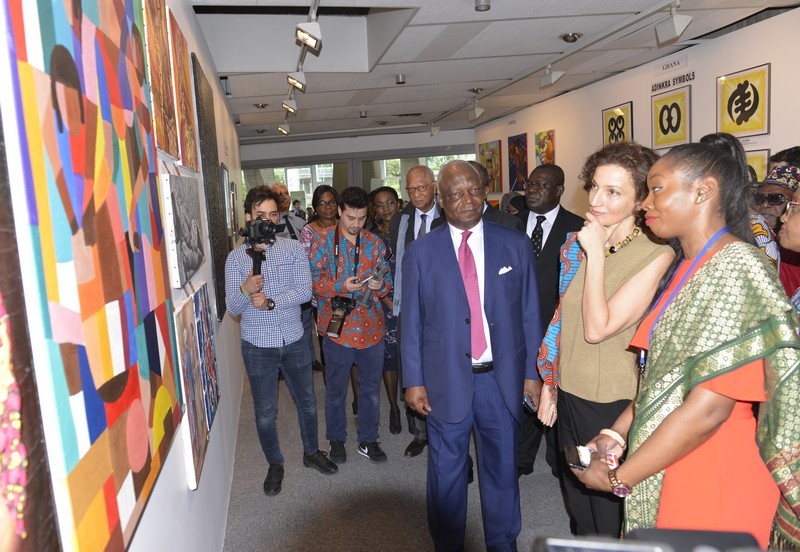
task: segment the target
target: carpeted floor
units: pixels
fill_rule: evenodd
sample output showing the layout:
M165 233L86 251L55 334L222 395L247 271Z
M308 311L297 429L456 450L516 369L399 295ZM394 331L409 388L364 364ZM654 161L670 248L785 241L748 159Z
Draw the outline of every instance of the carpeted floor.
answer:
M286 460L282 493L273 497L265 497L261 487L268 468L256 435L250 389L245 378L224 549L231 552L264 551L426 551L432 548L426 524L425 498L426 452L415 458L405 458L403 453L411 438L405 427L400 435L392 435L388 430L388 411L385 395L381 396L381 444L389 459L385 464L374 464L356 452L355 438L357 418L348 410L347 460L332 477L302 466L302 451L295 407L282 381L279 385L279 432L283 454ZM544 460L542 446L533 474L521 478L522 530L517 542L519 551L530 551L537 536L569 536L568 521L558 484ZM466 550L484 550L478 485L477 481L470 486L466 541ZM324 386L321 374L315 371L315 388L318 400L320 448L327 451L328 443L324 439Z

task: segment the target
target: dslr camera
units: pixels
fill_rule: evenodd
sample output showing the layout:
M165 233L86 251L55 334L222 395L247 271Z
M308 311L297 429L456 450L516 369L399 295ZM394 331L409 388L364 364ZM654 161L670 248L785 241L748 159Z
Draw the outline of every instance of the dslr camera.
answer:
M275 225L272 221L259 218L258 219L246 221L246 227L239 230L239 235L245 238L248 245L252 246L256 244L263 244L272 245L276 240L276 234L282 232L285 225Z
M326 331L327 336L337 340L340 336L345 318L351 313L355 306L355 302L352 298L339 296L336 296L331 299L332 317Z

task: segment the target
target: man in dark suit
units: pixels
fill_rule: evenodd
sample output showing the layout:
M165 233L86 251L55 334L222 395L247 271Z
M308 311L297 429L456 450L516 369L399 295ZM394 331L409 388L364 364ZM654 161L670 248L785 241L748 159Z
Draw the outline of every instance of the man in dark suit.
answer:
M523 232L525 231L525 224L520 218L501 211L493 207L486 201L484 205L483 219L492 222ZM479 172L480 180L488 194L490 179L487 169L482 165L475 161L467 161ZM446 221L444 217L440 217L433 222L432 229L444 224Z
M475 169L464 161L453 161L442 167L439 178L440 200L449 223L433 230L430 235L409 245L403 263L403 306L401 347L407 404L428 420L427 512L429 528L436 550L463 550L467 505L467 458L471 432L476 429L479 476L486 548L492 550L515 550L521 522L516 464L516 452L524 391L535 397L541 386L535 363L542 336L536 285L535 261L530 241L521 233L482 219L486 192Z
M402 299L402 263L405 250L410 243L426 235L432 228L433 223L443 215L435 197L434 175L431 169L425 166L415 166L408 171L406 177L406 190L409 197L409 204L392 218L390 225L390 238L396 261L394 280L393 313L400 320ZM417 414L412 409L407 408L409 431L415 436L404 452L406 457L415 457L422 453L427 443L427 432L425 418ZM397 362L402 370L403 359L401 351ZM398 343L401 338L402 330L398 319Z
M564 173L560 166L552 164L543 164L535 168L525 182L525 199L528 210L517 215L525 225L524 231L534 244L542 330L546 330L558 303L559 297L558 290L560 266L559 256L561 247L565 241L567 233L580 231L585 220L560 206L560 199L564 191ZM535 414L526 414L522 426L518 454L519 476L532 473L534 463L541 440L544 429ZM559 469L558 458L560 454L555 431L551 429L546 432L548 448L546 458L554 473L558 473Z

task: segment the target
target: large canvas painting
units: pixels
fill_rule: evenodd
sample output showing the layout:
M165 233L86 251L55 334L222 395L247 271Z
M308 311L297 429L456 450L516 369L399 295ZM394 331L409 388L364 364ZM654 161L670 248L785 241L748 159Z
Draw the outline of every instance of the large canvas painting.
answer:
M45 449L39 397L33 372L31 368L32 355L24 303L23 285L11 201L10 185L5 158L5 143L0 131L0 266L4 267L0 272L0 489L0 552L35 552L59 549L58 533L49 472Z
M167 25L167 14L164 0L144 0L146 8L146 29L148 62L153 108L153 118L155 125L156 147L176 158L179 157L178 137L172 80Z
M68 2L12 0L0 4L8 23L2 52L10 61L9 73L0 75L5 89L0 91L6 139L20 144L8 153L9 173L14 175L12 194L21 264L26 275L24 291L33 358L61 541L78 550L123 550L129 543L150 496L182 416L166 252L158 187L144 51L142 6L138 0Z
M170 33L172 49L172 61L175 89L176 106L178 118L178 133L182 165L194 171L198 171L197 145L196 136L195 115L189 64L189 52L185 38L172 13L170 11Z
M217 140L213 93L212 89L195 54L192 54L197 108L202 170L205 188L208 229L210 239L213 280L216 298L216 319L221 321L226 310L225 297L225 262L228 254L227 225L226 211L227 207L227 198L222 195L221 175Z
M165 219L170 265L172 287L181 288L197 273L205 258L205 238L199 192L199 183L197 179L184 176L165 174L160 177L164 199Z
M508 137L509 163L509 185L511 191L520 191L524 190L524 183L528 176L528 156L527 133Z
M479 145L478 152L477 161L487 169L489 176L489 193L494 193L502 191L502 177L501 154L501 140L484 143Z

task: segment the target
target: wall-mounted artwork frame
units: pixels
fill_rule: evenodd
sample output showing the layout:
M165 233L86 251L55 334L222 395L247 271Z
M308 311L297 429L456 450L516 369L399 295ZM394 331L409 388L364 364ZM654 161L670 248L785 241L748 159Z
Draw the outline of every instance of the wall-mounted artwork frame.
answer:
M717 132L726 132L738 137L742 137L768 134L770 130L770 81L771 63L765 64L722 76L717 78Z
M527 133L523 133L518 135L508 137L508 155L509 177L509 187L511 191L522 191L524 188L524 183L528 175L528 150Z
M191 72L189 66L190 56L186 40L173 14L170 9L169 15L173 73L174 77L175 101L178 120L178 135L182 164L193 171L198 172L198 160L194 100L192 90Z
M186 285L197 272L206 258L205 242L207 234L204 230L198 180L192 177L166 174L159 176L164 201L165 229L167 241L172 288L180 288Z
M489 193L502 192L502 179L501 140L494 141L480 144L478 148L477 161L486 168L489 174L490 181L489 186Z
M633 102L629 101L602 110L601 116L602 120L603 144L605 146L614 143L630 141L634 141L633 124Z
M670 148L678 145L690 143L691 139L691 85L682 87L651 96L651 127L652 149Z
M763 181L767 175L767 169L769 165L770 149L762 149L758 150L746 151L747 164L754 169L758 182Z
M544 164L555 164L556 155L555 142L555 129L549 129L551 130L541 131L536 133L535 152L536 161L535 162L536 166Z
M152 111L155 129L155 143L156 147L176 159L180 158L177 124L177 119L175 109L170 53L168 37L168 21L165 0L144 0L145 7L148 68L152 106Z

